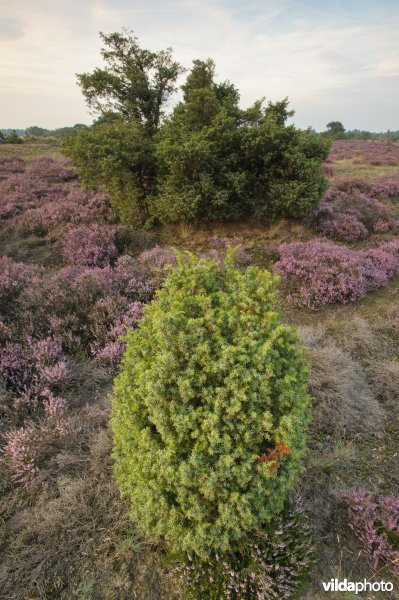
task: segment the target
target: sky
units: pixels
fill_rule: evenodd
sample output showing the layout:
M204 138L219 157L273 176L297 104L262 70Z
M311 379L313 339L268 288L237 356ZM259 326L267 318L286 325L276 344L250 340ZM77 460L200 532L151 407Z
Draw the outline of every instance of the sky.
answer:
M91 123L93 119L86 107L74 74L91 71L101 65L99 31L110 33L128 26L139 39L142 47L157 51L172 46L175 58L188 69L195 58L215 60L218 81L229 80L240 89L242 106L246 107L263 96L273 101L288 97L295 114L293 121L298 127L324 130L328 121L341 121L346 129L399 130L399 0L230 0L0 0L0 128L23 128L34 125L52 129L78 123Z

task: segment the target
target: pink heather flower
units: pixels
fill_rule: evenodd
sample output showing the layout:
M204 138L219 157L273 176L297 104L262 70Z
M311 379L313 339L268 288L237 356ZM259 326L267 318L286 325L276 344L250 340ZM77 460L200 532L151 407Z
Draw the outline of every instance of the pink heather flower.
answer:
M69 230L64 236L63 253L66 260L70 265L78 265L92 267L103 267L107 266L117 257L118 251L115 242L116 231L115 227L93 224L86 226L83 225Z
M379 218L376 223L375 223L373 228L375 233L383 233L388 232L390 228L390 224L386 221L380 218Z
M376 249L365 251L355 251L322 239L315 239L308 242L295 242L288 244L283 244L279 247L280 258L274 266L275 271L280 274L289 297L297 305L312 308L331 303L348 303L356 301L365 296L367 292L383 286L395 275L399 272L398 254L396 254L396 247L384 245Z
M137 260L141 264L147 267L150 271L158 273L166 274L176 265L177 261L176 256L172 250L168 248L163 248L157 245L150 250L146 250L140 254Z
M348 506L349 525L362 544L364 550L376 570L380 562L387 564L395 575L399 576L399 549L389 540L399 535L399 498L375 494L368 494L363 490L354 490L342 495Z
M7 432L4 436L6 443L3 451L7 458L12 472L12 480L16 483L26 486L38 475L38 462L40 455L40 439L38 430L32 425L28 425L20 428L15 428Z

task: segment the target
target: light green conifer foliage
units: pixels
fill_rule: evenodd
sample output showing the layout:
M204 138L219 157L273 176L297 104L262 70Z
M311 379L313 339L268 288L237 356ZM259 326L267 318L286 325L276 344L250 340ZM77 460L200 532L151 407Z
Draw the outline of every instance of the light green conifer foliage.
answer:
M309 417L309 398L307 392L307 370L294 328L280 324L276 293L277 276L252 266L244 273L234 267L231 253L222 267L214 260L183 256L152 304L147 308L138 330L130 332L121 372L115 382L113 406L114 452L116 478L123 493L131 502L131 516L143 531L166 540L173 552L188 551L204 558L214 552L226 551L247 534L260 528L281 510L288 491L294 486L300 471ZM285 449L275 462L276 446Z

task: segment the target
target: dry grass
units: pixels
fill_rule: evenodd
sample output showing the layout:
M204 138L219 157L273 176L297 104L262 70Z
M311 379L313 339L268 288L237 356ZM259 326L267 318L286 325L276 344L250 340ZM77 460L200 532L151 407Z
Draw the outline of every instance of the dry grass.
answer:
M154 600L165 596L166 592L159 554L139 534L128 517L126 504L121 501L112 476L110 457L111 437L106 429L92 430L86 427L80 433L80 439L54 458L35 493L31 489L29 494L11 490L3 499L0 508L5 525L2 532L2 562L0 568L0 598L9 600L34 599L102 599L106 600L140 598Z
M399 165L370 165L366 163L357 163L352 161L352 159L343 159L333 163L333 169L334 177L340 178L343 177L369 179L376 177L385 176L392 176L398 174L399 170Z
M36 161L41 156L48 156L55 159L63 158L59 141L50 141L43 140L35 142L25 142L21 144L0 144L0 157L8 157L17 156L21 158L29 165Z
M302 327L300 331L301 341L308 349L311 366L310 392L313 398L313 427L315 431L345 437L377 431L383 426L384 418L384 411L378 402L366 380L365 374L360 364L351 358L350 354L340 349L333 340L327 338L321 328Z

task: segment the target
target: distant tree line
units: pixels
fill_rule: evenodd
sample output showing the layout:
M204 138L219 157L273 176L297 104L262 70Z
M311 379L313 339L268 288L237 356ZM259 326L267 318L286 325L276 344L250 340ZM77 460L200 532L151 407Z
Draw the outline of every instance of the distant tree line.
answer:
M31 126L24 129L0 129L0 143L21 144L25 139L40 138L52 138L61 139L66 135L83 128L88 127L83 124L76 124L71 126L53 129L53 130L44 128L37 126Z
M329 137L333 139L357 139L362 140L383 138L386 139L393 139L395 140L399 139L399 130L393 131L388 130L384 132L379 133L356 129L352 130L346 130L340 121L332 121L326 125L326 130L319 134L324 137Z

